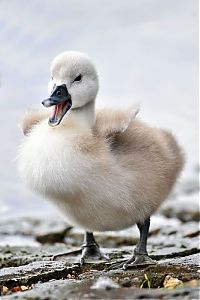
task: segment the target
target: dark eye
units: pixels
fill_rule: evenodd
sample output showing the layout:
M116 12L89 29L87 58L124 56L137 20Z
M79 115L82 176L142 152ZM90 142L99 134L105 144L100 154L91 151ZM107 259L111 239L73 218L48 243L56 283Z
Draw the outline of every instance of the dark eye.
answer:
M60 96L61 94L60 90L59 92L58 90L56 93L57 96Z
M80 74L74 79L74 83L76 80L77 82L81 80L82 79L82 75Z

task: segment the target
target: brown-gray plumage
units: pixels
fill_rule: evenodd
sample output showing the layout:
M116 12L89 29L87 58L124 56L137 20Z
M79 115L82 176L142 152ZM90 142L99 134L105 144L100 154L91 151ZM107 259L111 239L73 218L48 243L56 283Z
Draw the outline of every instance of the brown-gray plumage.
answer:
M54 96L58 87L72 102L72 108L64 116L59 111L61 104L53 104L56 108L51 121L57 125L50 128L46 115L34 112L27 113L22 124L23 132L28 136L20 149L20 168L22 176L31 188L55 203L61 209L70 224L80 226L86 230L85 242L82 255L82 261L92 254L101 257L102 255L94 239L92 231L97 230L101 231L122 229L137 223L140 233L140 240L137 246L133 258L127 263L153 263L147 255L146 246L147 237L150 221L150 217L169 194L183 166L183 156L181 150L172 134L164 130L152 127L136 118L138 111L135 107L125 110L113 110L107 109L94 111L94 102L98 87L96 72L88 57L78 53L68 52L57 57L52 64L52 75L55 81L55 86L51 97L45 101L49 107L52 101L62 101ZM70 84L74 79L81 77L76 74L81 74L83 78L80 83Z

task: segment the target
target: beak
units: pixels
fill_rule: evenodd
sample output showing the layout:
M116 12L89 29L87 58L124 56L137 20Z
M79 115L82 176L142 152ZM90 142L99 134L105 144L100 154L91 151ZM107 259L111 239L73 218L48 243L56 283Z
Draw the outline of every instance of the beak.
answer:
M69 93L65 84L58 86L56 86L49 98L42 101L42 103L45 107L49 107L54 106L53 109L53 111L51 116L49 119L49 125L51 126L55 126L59 125L64 116L71 107L72 105L71 97Z

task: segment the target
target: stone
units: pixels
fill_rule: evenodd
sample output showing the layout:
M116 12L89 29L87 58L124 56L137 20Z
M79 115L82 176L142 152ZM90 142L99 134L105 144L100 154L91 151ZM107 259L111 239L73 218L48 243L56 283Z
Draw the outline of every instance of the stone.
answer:
M175 288L183 285L183 282L177 278L175 278L169 275L167 275L164 280L163 285L166 288Z
M160 212L164 215L169 218L177 218L183 222L194 221L199 222L200 220L199 199L199 192L200 191L196 190L192 193L183 194L179 194L174 200L173 198L163 203L163 204L160 209Z

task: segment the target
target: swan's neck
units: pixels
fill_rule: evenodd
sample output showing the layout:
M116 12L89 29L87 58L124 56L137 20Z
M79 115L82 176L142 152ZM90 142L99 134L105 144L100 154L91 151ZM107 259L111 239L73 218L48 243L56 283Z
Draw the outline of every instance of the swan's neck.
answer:
M91 131L91 129L95 121L95 101L92 101L79 108L73 108L69 110L61 122L61 126L67 128L72 131L75 132Z

